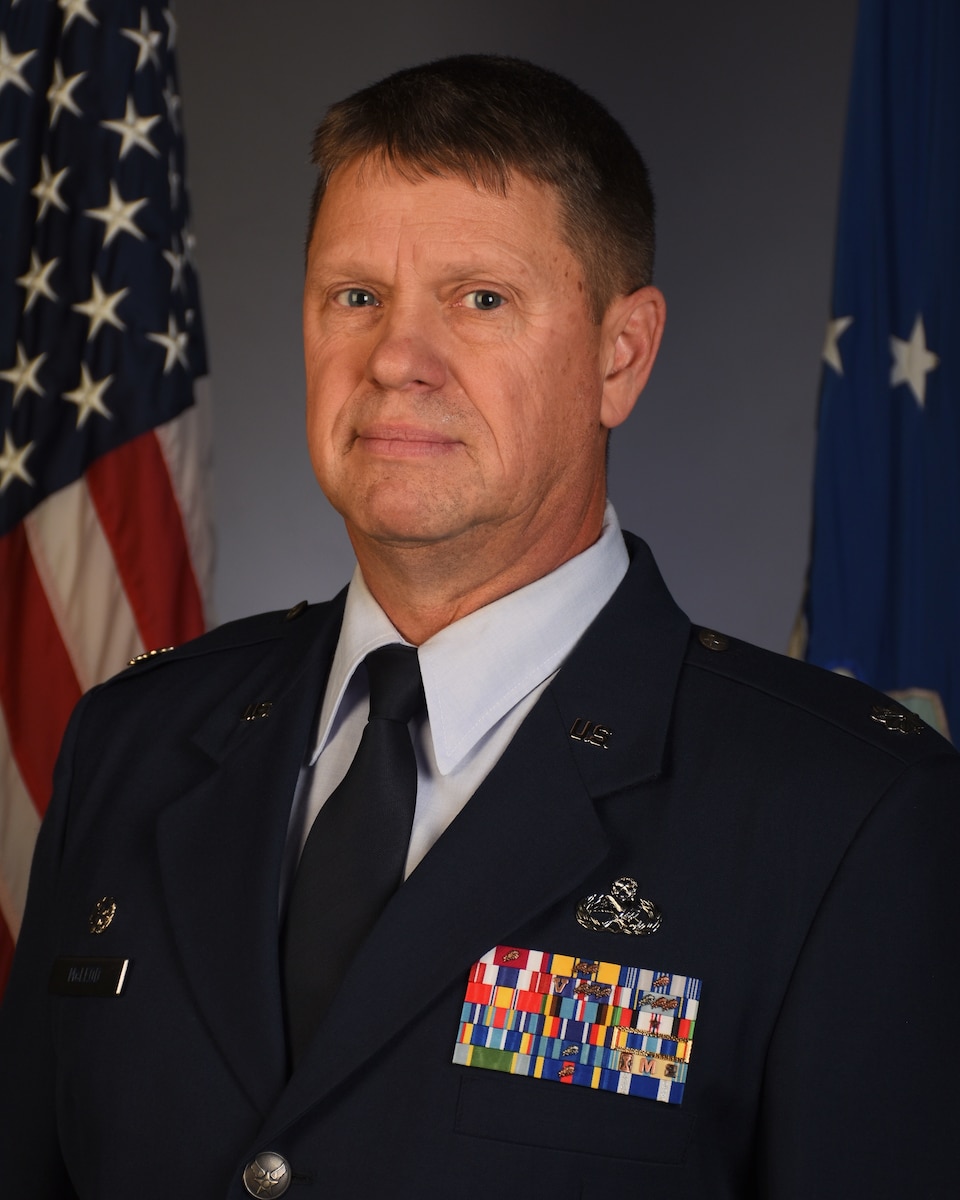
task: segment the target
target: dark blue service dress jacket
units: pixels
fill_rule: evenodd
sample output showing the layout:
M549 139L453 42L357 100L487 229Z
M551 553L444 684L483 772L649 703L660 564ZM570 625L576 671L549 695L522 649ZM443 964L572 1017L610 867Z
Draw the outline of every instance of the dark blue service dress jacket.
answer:
M956 1193L960 759L946 742L862 685L692 627L670 599L645 545L628 537L633 562L622 585L574 650L477 793L388 904L296 1072L287 1073L278 959L278 890L291 801L338 635L343 600L237 622L132 668L84 697L70 722L35 860L25 921L0 1026L0 1192L36 1200L246 1200L245 1167L270 1151L289 1164L289 1198L596 1198L669 1195L674 1200L953 1197ZM626 877L663 915L654 934L583 927L576 910ZM506 975L498 990L475 964L496 947L507 970L533 960L548 973ZM658 1026L673 1032L654 1042L623 1030ZM127 963L119 996L114 965Z

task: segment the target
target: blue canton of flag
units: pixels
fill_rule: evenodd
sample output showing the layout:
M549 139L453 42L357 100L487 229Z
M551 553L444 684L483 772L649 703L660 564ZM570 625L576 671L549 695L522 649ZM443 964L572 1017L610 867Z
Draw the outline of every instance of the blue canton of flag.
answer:
M860 11L848 121L838 230L832 315L824 351L815 488L814 536L806 606L808 661L851 674L895 696L943 731L960 732L960 431L960 5L954 0L864 0Z
M13 0L3 17L0 38L0 494L0 537L48 495L79 478L93 460L175 416L192 403L191 379L205 373L205 356L187 216L176 70L171 52L174 26L170 12L154 0Z

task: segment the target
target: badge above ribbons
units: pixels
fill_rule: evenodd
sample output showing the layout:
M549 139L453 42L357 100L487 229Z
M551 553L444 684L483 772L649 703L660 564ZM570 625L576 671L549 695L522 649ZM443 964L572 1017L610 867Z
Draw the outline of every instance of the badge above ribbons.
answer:
M691 1054L702 980L675 974L500 945L483 956L470 970L453 1063L679 1104L682 1099Z
M627 934L635 936L645 936L658 932L662 922L662 912L652 901L639 897L637 881L629 877L621 877L614 881L609 894L592 894L585 897L578 903L576 910L577 921L584 928L595 931Z

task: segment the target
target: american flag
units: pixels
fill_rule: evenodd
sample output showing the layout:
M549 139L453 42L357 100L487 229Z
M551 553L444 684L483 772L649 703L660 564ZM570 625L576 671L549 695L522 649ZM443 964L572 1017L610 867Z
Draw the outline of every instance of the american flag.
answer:
M0 988L5 979L22 912L33 842L51 790L53 764L69 713L83 690L121 669L138 652L179 642L203 631L212 549L205 499L205 408L194 403L195 381L205 373L205 354L189 228L172 12L151 0L0 0L0 916Z

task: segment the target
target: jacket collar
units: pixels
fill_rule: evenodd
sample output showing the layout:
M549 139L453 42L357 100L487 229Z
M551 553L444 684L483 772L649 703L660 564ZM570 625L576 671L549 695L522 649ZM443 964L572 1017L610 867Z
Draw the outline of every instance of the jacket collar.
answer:
M623 534L632 562L622 584L567 660L550 688L576 752L574 757L585 787L594 797L652 779L662 772L676 689L690 633L690 622L671 598L647 545L633 534Z

